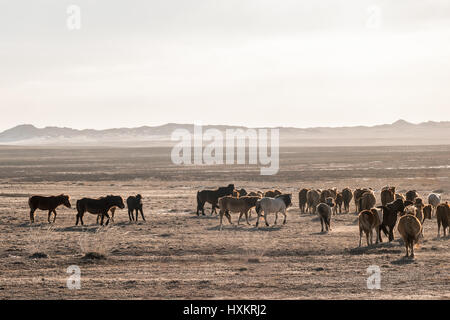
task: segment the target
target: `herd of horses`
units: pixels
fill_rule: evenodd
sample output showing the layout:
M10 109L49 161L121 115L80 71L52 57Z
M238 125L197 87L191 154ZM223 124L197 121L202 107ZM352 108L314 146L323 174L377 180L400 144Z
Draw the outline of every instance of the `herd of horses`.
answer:
M396 225L404 241L406 249L406 256L414 257L414 246L423 235L423 225L426 219L432 219L433 212L436 217L438 228L438 238L442 225L445 238L450 220L450 207L448 202L441 203L441 195L434 193L429 194L427 206L415 190L408 191L405 195L395 192L395 187L387 186L381 189L381 205L377 206L374 190L370 188L357 189L353 191L348 187L339 192L337 188L325 189L301 189L298 193L300 213L318 214L321 224L321 232L331 231L331 216L343 212L349 213L350 201L354 198L359 227L359 247L364 233L368 246L373 244L373 233L376 233L376 243L382 242L381 230L387 236L390 242L394 240L394 229ZM223 229L223 216L232 224L230 212L239 213L238 225L244 214L248 225L252 209L256 210L257 218L255 228L259 225L260 218L264 219L266 226L270 226L267 220L268 214L275 214L275 224L277 224L278 214L285 216L282 224L286 224L287 210L292 204L292 194L276 190L247 192L244 188L237 190L233 184L215 189L198 191L196 196L197 204L196 215L205 215L204 208L206 203L211 204L211 215L219 210L220 223L219 230ZM97 216L97 223L103 224L106 217L106 225L114 221L114 213L117 208L124 209L125 205L121 196L108 195L97 199L83 198L76 202L77 215L75 225L84 225L83 216L87 212ZM62 205L71 208L70 197L62 194L57 196L33 196L29 198L30 216L30 222L34 223L35 210L48 210L48 223L54 223L56 219L56 208ZM138 221L139 212L145 222L142 201L142 195L127 197L128 216L130 221Z
M363 234L365 234L368 247L373 244L373 236L374 230L376 235L376 243L382 242L381 230L387 236L390 242L394 240L394 229L396 225L398 230L404 241L406 249L406 256L414 257L414 246L423 235L423 225L426 219L431 219L433 213L435 213L438 229L438 237L440 237L440 228L443 227L444 237L450 226L450 207L448 202L441 203L441 195L434 193L430 193L427 198L429 202L426 206L416 190L410 190L404 195L396 192L395 187L387 186L382 188L380 195L382 204L377 207L375 194L372 188L357 189L353 191L348 187L339 192L337 188L325 189L301 189L298 193L300 213L318 214L321 224L321 232L331 231L331 219L333 214L342 213L342 205L345 212L349 214L350 202L354 199L359 228L359 246L361 246ZM278 213L284 214L284 225L286 221L286 212L288 207L292 205L292 194L284 194L278 190L248 192L244 189L236 190L233 184L211 190L202 190L197 192L197 216L200 212L204 215L204 205L209 202L212 206L211 215L219 208L220 224L218 229L222 231L223 221L223 216L226 216L230 224L232 224L230 213L235 212L239 213L238 225L244 214L249 225L248 217L254 207L257 214L256 228L262 216L268 227L267 214L275 213L275 224L277 223Z
M105 216L107 218L106 225L108 225L110 220L114 223L114 215L116 208L124 209L125 207L123 200L121 196L107 195L109 196L101 197L96 199L88 198L84 198L77 200L76 205L77 212L76 217L76 226L79 222L84 226L83 217L86 212L97 215L97 224L101 218L100 224L103 225ZM30 209L30 222L35 223L35 212L37 209L44 210L48 210L48 222L50 223L55 222L57 213L55 209L61 205L71 209L70 196L62 194L57 196L38 196L38 195L30 197L28 202ZM127 203L129 219L131 221L138 221L138 214L140 213L143 220L145 221L142 202L142 197L139 193L138 195L128 197L126 203ZM53 221L50 219L53 212ZM111 211L111 216L107 213Z

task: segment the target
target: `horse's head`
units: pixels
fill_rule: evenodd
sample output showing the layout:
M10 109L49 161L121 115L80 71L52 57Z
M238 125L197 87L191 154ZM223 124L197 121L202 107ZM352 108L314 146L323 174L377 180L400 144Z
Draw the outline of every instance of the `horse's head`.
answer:
M139 201L142 200L142 196L139 194L137 194L135 198Z
M333 199L332 197L328 197L324 200L326 200L326 204L331 207L334 207L335 203L334 205Z
M119 207L120 209L124 209L125 207L123 200L121 196L115 196L111 195L106 197L110 203L111 205Z
M67 195L61 194L60 197L62 200L63 201L63 205L67 207L67 208L71 208L70 197Z

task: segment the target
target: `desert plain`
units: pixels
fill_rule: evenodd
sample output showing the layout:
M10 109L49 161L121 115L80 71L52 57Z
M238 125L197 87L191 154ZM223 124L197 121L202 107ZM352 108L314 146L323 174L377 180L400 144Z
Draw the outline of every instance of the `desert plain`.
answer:
M177 166L170 161L170 148L102 148L0 147L0 299L390 299L450 299L450 238L437 237L436 217L424 223L424 239L420 242L414 259L404 259L405 250L397 230L394 242L388 243L385 234L382 243L368 247L364 238L362 247L358 247L359 236L357 218L353 202L349 214L339 214L332 217L330 233L322 233L318 216L300 213L298 206L298 191L302 188L341 188L373 187L380 205L379 192L384 185L394 185L400 193L415 188L424 200L431 191L441 193L444 202L450 198L450 145L438 146L352 147L296 147L280 149L280 171L274 176L261 176L257 165ZM256 215L253 211L249 226L243 221L237 226L237 214L232 214L234 225L225 224L223 231L218 230L218 215L210 215L210 205L206 204L206 216L195 215L197 190L230 184L248 191L278 189L293 195L293 206L289 208L286 225L273 225L274 215L269 216L270 226L255 227ZM145 221L129 222L126 209L116 211L114 222L102 227L96 224L96 215L85 214L85 226L75 226L75 201L83 197L96 197L112 194L126 197L140 193L143 197ZM47 223L47 212L37 210L35 225L29 223L28 197L33 194L56 195L63 193L70 195L73 208L58 207L56 223ZM368 289L367 280L371 274L366 270L371 266L378 266L380 271L380 289ZM68 289L69 266L79 266L80 273L80 289ZM97 256L85 255L94 252Z

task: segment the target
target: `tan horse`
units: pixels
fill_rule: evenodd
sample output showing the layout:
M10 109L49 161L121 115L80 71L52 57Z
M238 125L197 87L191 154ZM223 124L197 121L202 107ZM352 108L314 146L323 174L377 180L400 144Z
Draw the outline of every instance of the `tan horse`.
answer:
M247 224L250 224L248 218L248 213L251 208L255 206L257 201L260 200L260 196L245 196L238 198L230 196L226 196L219 199L219 205L220 209L219 213L220 217L220 225L219 230L222 230L222 225L223 217L224 213L228 219L229 223L232 224L231 219L229 212L239 212L240 214L238 221L239 225L241 217L245 214Z

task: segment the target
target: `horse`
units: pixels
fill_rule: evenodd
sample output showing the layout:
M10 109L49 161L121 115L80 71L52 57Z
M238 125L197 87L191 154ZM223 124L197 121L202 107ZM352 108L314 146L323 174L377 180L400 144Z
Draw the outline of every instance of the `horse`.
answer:
M197 192L197 211L196 213L198 217L200 209L203 215L205 215L204 210L204 206L206 202L210 203L212 204L211 215L214 213L217 213L216 208L218 208L218 198L225 196L232 195L235 189L234 184L230 184L226 187L220 187L214 190L203 190Z
M267 219L267 213L275 213L276 215L274 224L277 224L278 213L283 213L284 217L283 225L285 224L287 215L286 214L287 208L292 205L292 194L282 194L278 195L274 198L265 197L261 199L256 202L256 211L258 216L256 223L257 228L259 224L259 220L261 216L261 212L264 212L264 218L266 226L269 226Z
M398 199L389 203L385 206L377 206L377 208L383 210L383 217L381 225L379 227L384 233L385 235L389 237L389 242L394 241L394 228L397 221L397 214L403 212L405 208L405 204L402 199ZM379 236L381 241L382 243L381 232Z
M142 206L143 208L142 201L142 196L139 194L135 196L136 197L132 196L128 197L126 203L127 201L129 220L134 222L133 211L135 211L136 217L135 221L137 222L138 220L138 213L140 212L143 220L146 221L144 216Z
M44 210L48 210L48 222L51 223L50 219L52 211L54 214L53 223L55 223L57 213L56 212L56 208L61 205L63 205L68 208L71 208L70 199L71 198L67 195L62 194L57 196L51 196L47 197L43 196L33 196L29 198L28 202L30 209L30 222L34 224L34 213L37 209Z
M122 210L125 206L122 197L118 196L110 195L96 199L86 198L81 199L76 202L77 213L76 220L76 226L80 220L82 226L83 224L83 216L85 212L98 215L102 215L101 224L103 226L103 219L105 215L108 219L105 225L109 224L110 217L107 212L113 207L118 207Z
M228 219L229 223L232 224L231 219L229 212L239 212L240 214L238 221L238 226L241 219L244 214L245 214L247 224L250 224L248 220L248 213L251 208L255 206L257 201L261 198L257 196L245 196L238 198L230 196L227 196L219 198L219 205L220 209L219 213L220 217L220 223L219 230L222 230L222 224L224 214Z

